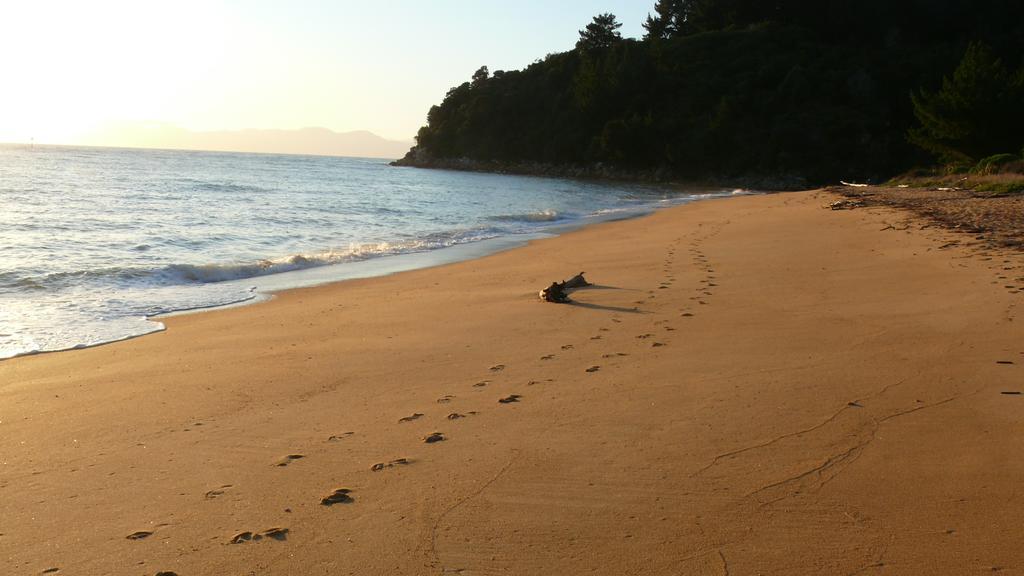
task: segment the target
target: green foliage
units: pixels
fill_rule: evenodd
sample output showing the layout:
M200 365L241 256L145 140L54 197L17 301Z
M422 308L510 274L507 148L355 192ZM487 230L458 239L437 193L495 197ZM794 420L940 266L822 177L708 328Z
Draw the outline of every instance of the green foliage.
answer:
M647 32L644 39L664 39L678 36L684 22L683 9L684 0L658 0L654 6L655 16L649 14L643 26Z
M1013 162L1019 161L1021 157L1007 153L997 154L983 158L971 169L971 173L985 175L998 173L1002 167Z
M981 43L971 43L952 76L943 79L941 89L932 93L924 91L912 95L914 113L920 124L909 131L909 140L935 154L942 160L965 162L1019 146L1024 138L1024 68L1011 74L991 49Z
M592 22L579 32L580 38L576 45L577 50L589 51L608 48L621 40L621 35L618 30L623 25L616 20L616 15L609 13L603 13L594 17Z
M1019 76L993 74L993 55L1020 57L1024 52L1024 3L1017 0L863 0L855 4L844 0L658 0L648 21L645 41L618 38L618 24L611 14L600 15L582 32L577 50L548 56L523 70L489 74L483 68L468 82L451 90L441 104L432 108L417 138L419 151L432 158L563 164L603 163L627 170L652 170L689 178L771 175L801 176L810 183L889 177L929 158L905 136L918 120L909 94L936 118L953 104L986 102L983 90L966 90L967 86L985 86L1002 95L991 101L999 112L986 117L966 154L975 159L1024 146L1020 97L1014 110L1006 110L1012 94L999 79ZM973 54L970 65L948 81L955 90L937 106L934 94L920 87L937 87L973 39L983 36L992 48L989 54Z

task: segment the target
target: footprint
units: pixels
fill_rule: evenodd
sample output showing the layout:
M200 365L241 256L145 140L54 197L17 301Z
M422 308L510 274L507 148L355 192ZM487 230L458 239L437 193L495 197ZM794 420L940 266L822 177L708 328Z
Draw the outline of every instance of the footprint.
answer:
M232 537L230 541L231 544L241 544L252 541L259 541L265 538L270 538L279 541L285 541L289 532L288 528L273 527L258 534L248 531L241 532Z
M41 574L50 574L59 572L60 569L55 567L51 567L46 569L41 572Z
M406 458L399 458L386 463L377 463L371 466L371 471L379 471L401 465L407 465L412 462Z
M152 535L154 533L151 531L138 531L126 536L126 539L133 540L141 540L146 538Z
M575 347L571 344L566 344L568 345L562 345L561 348L563 350L569 350L574 348Z
M668 331L674 331L677 330L673 327L665 327L665 330Z
M351 490L344 488L340 488L333 491L333 493L322 499L320 504L326 506L331 506L340 503L350 503L354 501L350 495Z
M591 373L596 372L600 370L600 366L595 365L590 367L585 370L585 372Z
M423 440L424 443L434 443L447 440L446 438L442 433L438 432L434 432L424 437Z
M623 321L620 319L616 318L612 318L611 321L615 323L620 323Z
M495 372L501 371L505 369L505 365L501 364L497 364L489 368L490 371Z
M592 340L598 340L602 339L602 336L600 335L596 335L589 338Z
M540 357L540 360L550 360L555 358L555 355L553 354L550 354Z
M422 417L425 414L419 413L413 413L412 415L400 418L398 421L400 423L413 421Z
M636 336L637 339L645 339L649 338L654 335L653 334L647 333L648 334L644 334Z
M689 312L685 312L680 315L683 317L693 317L694 315L694 314Z
M157 576L177 576L179 575L175 572L171 571L159 571L154 575Z
M603 328L599 328L599 331L603 332L607 332L611 330L609 328L601 327Z
M500 399L497 401L504 404L518 402L521 396L517 394L512 394L508 396Z
M292 462L296 460L306 457L302 454L289 454L275 463L275 466L282 467L288 466Z
M346 437L354 434L354 432L345 432L339 435L333 435L328 438L328 441L333 442L340 441Z
M283 541L287 540L287 535L290 529L286 528L275 527L265 530L262 534L263 537L270 538L277 541Z
M661 347L665 346L665 344L660 342L653 342L652 345L652 347Z
M224 485L217 489L211 490L205 493L204 496L205 499L215 499L221 496L225 493L227 489L233 486L229 484L230 485Z
M451 395L446 395L436 400L438 401L436 402L441 404L448 403L455 397Z
M473 383L473 387L484 387L488 385L491 381L489 380L483 380L474 384Z
M465 416L465 415L458 413L450 413L447 417L448 420L454 420L458 419L466 417Z

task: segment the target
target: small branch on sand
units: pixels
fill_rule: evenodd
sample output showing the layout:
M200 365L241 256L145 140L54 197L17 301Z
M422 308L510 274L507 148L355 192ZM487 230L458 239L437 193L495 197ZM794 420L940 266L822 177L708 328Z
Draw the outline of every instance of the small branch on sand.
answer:
M563 282L554 282L547 288L540 291L539 296L541 300L549 302L560 303L570 302L569 293L574 290L592 285L584 277L582 272Z

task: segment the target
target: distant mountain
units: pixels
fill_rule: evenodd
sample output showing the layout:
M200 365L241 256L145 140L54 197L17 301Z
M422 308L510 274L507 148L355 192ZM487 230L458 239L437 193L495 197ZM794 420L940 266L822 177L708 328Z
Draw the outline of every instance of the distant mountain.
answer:
M269 129L249 129L234 131L193 131L167 124L132 124L110 125L88 136L80 143L89 145L220 151L253 152L366 157L394 159L402 157L412 145L411 141L389 140L367 131L335 132L326 128L312 127L293 130Z

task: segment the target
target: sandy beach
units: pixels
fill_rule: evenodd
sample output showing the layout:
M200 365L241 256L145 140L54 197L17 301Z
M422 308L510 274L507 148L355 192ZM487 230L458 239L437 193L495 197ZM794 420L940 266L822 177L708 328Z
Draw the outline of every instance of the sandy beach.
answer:
M0 361L0 574L135 575L543 574L578 575L1024 574L1024 317L1024 254L950 243L962 237L883 206L835 212L821 207L839 198L827 192L800 192L703 201L627 221L600 224L478 260L289 292L257 305L169 318L163 333L90 349ZM536 290L581 271L597 286L574 293L575 305L541 304Z

